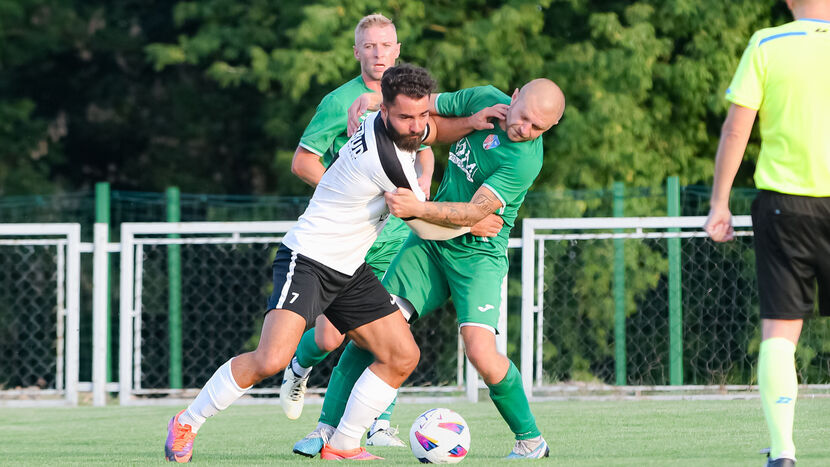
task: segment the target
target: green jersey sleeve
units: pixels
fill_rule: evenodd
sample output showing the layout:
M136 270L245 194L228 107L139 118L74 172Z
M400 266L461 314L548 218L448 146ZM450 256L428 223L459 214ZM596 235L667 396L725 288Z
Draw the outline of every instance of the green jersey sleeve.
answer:
M440 93L436 99L435 106L439 115L464 117L472 115L482 109L499 103L509 103L509 98L505 101L506 95L492 85L469 88L453 92Z
M759 43L760 37L760 33L755 33L750 40L749 44L745 50L741 59L738 67L729 87L726 92L726 99L735 104L755 110L759 110L763 97L763 87L765 72L764 62Z
M505 208L521 201L524 195L531 186L541 171L542 163L542 157L519 157L515 154L502 155L504 162L481 184L495 194L503 205L496 214L504 214ZM525 144L535 145L540 142L536 140Z
M317 155L323 157L333 144L337 136L344 132L347 126L347 115L344 109L348 107L331 95L327 95L319 104L314 115L305 130L300 141L300 146Z

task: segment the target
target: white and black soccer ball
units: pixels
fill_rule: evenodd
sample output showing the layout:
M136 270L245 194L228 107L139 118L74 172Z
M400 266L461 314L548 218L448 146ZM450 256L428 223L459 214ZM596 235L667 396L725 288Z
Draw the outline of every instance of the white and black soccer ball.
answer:
M410 431L410 445L413 453L418 460L423 463L457 463L464 459L470 448L471 439L469 428L465 420L457 413L447 408L436 408L426 411L415 419Z

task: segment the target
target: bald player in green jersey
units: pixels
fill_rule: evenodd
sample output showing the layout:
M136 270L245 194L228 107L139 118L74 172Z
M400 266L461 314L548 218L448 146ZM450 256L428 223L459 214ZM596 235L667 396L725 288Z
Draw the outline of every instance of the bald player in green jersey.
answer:
M490 389L491 399L515 435L516 442L508 458L541 458L549 455L549 448L537 427L522 385L518 369L508 358L497 351L495 337L500 305L500 286L508 269L506 253L509 234L526 193L539 173L543 162L542 134L560 121L565 105L564 94L551 80L537 79L508 96L492 86L479 87L433 96L431 112L449 116L469 116L484 108L498 104L508 104L506 118L498 122L493 129L476 131L452 145L447 170L433 202L420 202L409 190L401 189L385 195L392 214L402 218L416 217L429 222L450 227L470 226L494 212L504 218L504 226L495 238L485 239L468 234L445 241L432 241L410 236L384 276L383 284L398 300L404 314L411 320L431 312L452 296L466 354ZM351 106L357 114L377 104L370 96L363 96L364 101ZM348 393L351 386L343 385L334 388L330 386L325 398L341 398L334 391ZM372 362L370 354L363 362L363 369Z
M792 434L798 383L794 355L804 319L815 315L817 287L819 315L830 315L830 0L786 0L796 20L781 26L757 31L750 40L725 96L731 104L724 124L716 158L710 212L704 228L714 241L728 241L734 237L728 202L732 184L742 159L756 115L760 117L762 145L754 177L759 193L752 207L762 333L758 366L758 385L771 440L767 466L791 466L795 464L795 447Z
M348 141L347 128L347 109L361 94L380 91L380 81L385 70L394 65L401 51L393 22L379 13L363 17L355 29L354 57L360 62L361 74L333 91L324 97L303 134L292 161L292 172L311 186L316 186L326 169L337 156L339 150ZM344 337L322 314L315 322L315 326L304 334L290 365L285 370L280 396L281 405L288 418L295 419L301 415L307 379L312 368L343 343ZM367 263L378 278L382 276L410 233L410 229L398 218L390 216L385 227L365 257ZM394 401L370 429L367 445L406 447L389 423L394 405ZM419 152L416 162L419 186L428 196L433 168L432 150L424 145ZM477 235L496 236L503 222L497 216L492 216L472 229ZM317 438L311 446L298 446L298 453L312 455L319 451L322 445Z

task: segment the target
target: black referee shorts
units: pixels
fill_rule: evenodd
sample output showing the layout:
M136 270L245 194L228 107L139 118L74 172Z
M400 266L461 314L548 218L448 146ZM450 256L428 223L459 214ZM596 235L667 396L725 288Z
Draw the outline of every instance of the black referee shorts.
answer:
M830 197L813 197L789 195L770 191L761 191L752 204L752 212L761 318L791 320L813 317L815 310L816 287L818 286L818 308L821 316L830 316Z
M369 266L364 262L353 275L349 276L293 251L285 245L280 245L273 264L273 293L269 299L266 312L275 309L287 309L304 317L308 327L313 326L317 316L323 313L338 330L343 333L396 312L398 308L393 298L384 288Z

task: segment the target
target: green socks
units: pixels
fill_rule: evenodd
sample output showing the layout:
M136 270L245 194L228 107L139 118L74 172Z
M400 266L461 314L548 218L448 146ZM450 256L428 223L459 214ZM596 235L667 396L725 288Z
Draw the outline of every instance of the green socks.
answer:
M770 459L776 459L784 453L789 457L795 457L795 448L792 437L795 404L798 390L794 356L796 347L792 342L784 338L771 338L761 342L758 369L758 381L763 409L766 419L771 438Z
M391 416L397 401L397 395L396 397L387 408L383 411L381 415L377 417L377 420L382 420L391 421Z
M529 404L522 385L521 376L516 366L511 361L506 376L499 382L493 385L488 385L490 392L490 396L496 407L515 435L517 440L534 438L541 435L535 423L535 419L529 408Z
M300 366L306 368L310 368L321 362L329 353L320 350L315 341L315 328L312 328L304 333L298 346L295 352L295 355Z

